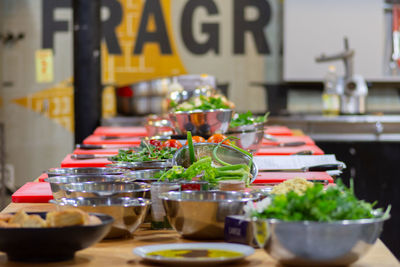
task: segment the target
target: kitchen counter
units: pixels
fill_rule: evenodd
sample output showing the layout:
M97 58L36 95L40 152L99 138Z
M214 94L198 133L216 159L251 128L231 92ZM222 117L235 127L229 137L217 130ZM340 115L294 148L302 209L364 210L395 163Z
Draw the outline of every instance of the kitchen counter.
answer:
M333 116L311 115L293 115L291 116L271 116L268 120L268 124L275 125L273 124L285 125L291 128L301 129L312 138L316 141L376 141L385 142L400 141L400 115L384 115L380 116L376 115L363 115Z
M196 242L180 238L178 234L172 230L149 230L145 226L136 231L133 238L129 239L121 239L107 240L99 243L91 247L77 252L73 260L53 263L40 264L40 266L60 266L62 265L86 267L95 266L156 266L147 264L140 257L133 254L132 250L136 247L145 245L149 245L171 243ZM379 239L366 255L358 261L350 266L364 267L371 266L389 267L400 266L399 262L382 242ZM262 249L256 249L255 253L247 258L243 261L231 266L281 266ZM48 211L56 209L53 204L35 204L31 203L21 204L12 203L1 212L14 212L22 208L26 211ZM8 262L5 254L0 252L0 266L32 266L28 263Z

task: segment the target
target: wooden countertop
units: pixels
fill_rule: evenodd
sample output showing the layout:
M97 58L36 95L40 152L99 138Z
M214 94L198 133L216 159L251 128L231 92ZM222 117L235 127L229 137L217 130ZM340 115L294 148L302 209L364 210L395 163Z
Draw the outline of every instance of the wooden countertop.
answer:
M174 230L150 230L146 227L142 227L136 231L133 238L127 239L105 240L91 247L77 252L73 260L53 263L41 263L36 266L77 266L81 267L100 266L155 266L141 260L142 259L132 253L133 248L144 245L148 245L172 243L194 242L182 239ZM400 266L399 262L382 242L379 239L376 243L366 255L351 266L358 267L374 266L389 267ZM232 266L281 266L262 249L256 249L255 253L238 263ZM22 208L26 211L46 211L55 210L54 204L24 203L11 203L1 212L14 212ZM8 262L5 253L0 253L0 266L30 266L33 264L14 262Z

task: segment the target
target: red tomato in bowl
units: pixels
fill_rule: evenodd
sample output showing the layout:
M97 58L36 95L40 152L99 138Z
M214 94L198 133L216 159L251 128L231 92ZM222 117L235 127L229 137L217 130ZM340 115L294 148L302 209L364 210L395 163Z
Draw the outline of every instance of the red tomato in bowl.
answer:
M182 144L178 141L174 139L170 139L168 140L164 142L163 141L162 147L169 147L178 148L182 147Z
M219 143L225 139L226 137L225 135L219 134L216 134L212 135L212 136L208 138L207 142L212 143ZM231 142L229 140L226 140L222 143L229 146Z
M200 136L193 136L192 138L192 142L195 143L201 143L206 142L205 138L204 138ZM185 145L186 145L189 143L186 141Z
M157 147L161 147L162 143L160 140L152 139L150 141L149 139L149 144L150 144Z

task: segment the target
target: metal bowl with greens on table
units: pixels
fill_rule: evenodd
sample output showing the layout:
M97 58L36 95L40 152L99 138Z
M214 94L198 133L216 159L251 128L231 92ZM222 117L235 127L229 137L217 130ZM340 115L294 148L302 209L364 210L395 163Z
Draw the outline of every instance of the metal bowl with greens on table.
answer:
M283 194L275 194L257 203L249 203L245 208L247 215L252 221L255 239L259 245L264 248L266 252L283 264L310 266L327 266L347 265L356 261L365 254L378 238L383 228L383 223L390 218L390 205L384 213L381 209L373 209L376 203L370 204L355 197L352 183L350 189L343 185L339 179L336 186L329 186L326 190L322 184L314 184L305 188L302 192L296 192L292 190Z

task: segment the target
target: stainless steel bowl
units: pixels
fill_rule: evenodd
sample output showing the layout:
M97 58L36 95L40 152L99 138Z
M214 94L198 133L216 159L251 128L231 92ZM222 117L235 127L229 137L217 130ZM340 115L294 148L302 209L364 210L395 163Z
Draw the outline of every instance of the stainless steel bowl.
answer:
M69 198L86 197L84 198L97 197L119 197L142 198L149 198L150 187L151 186L145 183L134 182L130 183L122 182L88 182L84 183L78 183L64 184L59 187L65 193L65 197Z
M221 145L217 150L216 155L222 160L228 163L233 164L248 164L250 160L250 157L242 152L230 146L225 145ZM175 154L172 160L174 165L178 165L182 166L186 168L190 166L190 160L189 155L188 146L182 146ZM196 158L200 158L206 156L212 156L213 151L217 144L213 143L194 143L194 150ZM251 170L252 178L251 183L255 180L258 174L258 170L257 165L253 162ZM218 161L213 160L215 165L219 165Z
M159 177L159 176L163 171L164 170L154 169L150 169L146 170L139 170L133 171L126 173L126 177L136 182L141 182L150 183L158 181Z
M138 198L130 198L126 197L122 198L115 198L99 197L97 198L64 198L57 200L52 200L49 202L56 204L58 209L62 210L71 207L71 206L79 208L87 212L103 213L112 216L115 220L110 231L105 238L114 238L126 236L131 236L132 234L139 226L143 222L148 211L148 209L151 203L150 200Z
M243 206L250 200L256 200L259 195L238 192L216 191L187 191L173 192L162 193L160 197L162 200L168 220L175 230L185 238L196 239L223 239L224 235L224 225L225 217L229 215L238 215L243 214Z
M228 130L230 121L231 121L233 111L230 109L216 109L214 110L209 110L181 111L170 113L169 117L177 133L182 135L187 133L187 131L191 131L192 135L211 135L217 133L224 133Z
M309 221L287 222L273 219L267 220L257 220L253 221L253 228L261 236L265 243L264 248L268 254L283 264L310 266L346 266L356 261L367 252L379 237L382 230L384 221L389 218L384 218L353 220L348 220L332 222L313 222ZM263 232L262 229L269 229Z
M118 168L128 170L139 170L156 169L160 169L171 168L172 166L172 161L170 160L160 160L156 161L138 162L115 162L106 166L113 168Z
M47 178L43 181L49 182L52 192L54 199L58 199L66 196L64 190L60 187L65 184L77 183L94 182L130 182L133 180L130 178L128 178L124 175L71 175L69 176L56 176Z
M48 177L59 176L80 175L118 175L122 174L127 171L123 169L114 168L98 167L77 167L75 168L53 168L46 171L48 175Z
M227 133L227 135L237 137L238 139L239 140L235 140L235 144L239 147L243 149L252 153L256 153L260 147L261 147L264 134L264 129L262 128L259 130L251 131L235 132L231 132Z

